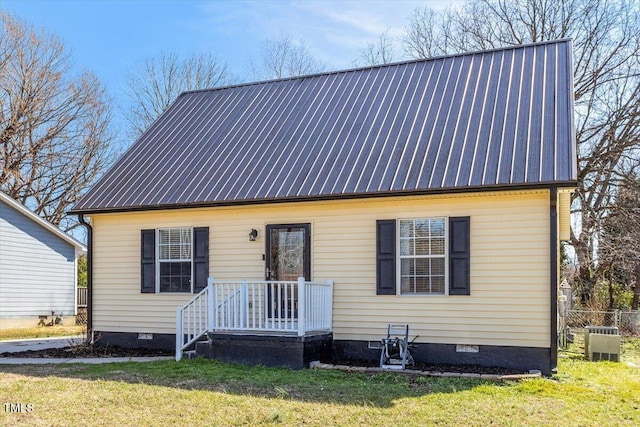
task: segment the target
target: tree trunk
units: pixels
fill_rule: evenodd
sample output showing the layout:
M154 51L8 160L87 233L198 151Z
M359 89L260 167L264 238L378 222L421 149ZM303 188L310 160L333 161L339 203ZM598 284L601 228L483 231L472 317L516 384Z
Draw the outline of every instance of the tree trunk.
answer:
M595 289L599 274L593 267L593 246L585 231L578 237L572 236L571 244L574 247L578 263L578 269L576 279L577 290L582 306L586 305L590 300L594 289Z
M640 301L640 263L636 263L635 276L635 282L633 299L632 304L632 310L637 310L639 309Z
M614 297L613 274L613 269L610 269L609 273L608 284L609 302L608 306L608 310L611 311L614 309Z

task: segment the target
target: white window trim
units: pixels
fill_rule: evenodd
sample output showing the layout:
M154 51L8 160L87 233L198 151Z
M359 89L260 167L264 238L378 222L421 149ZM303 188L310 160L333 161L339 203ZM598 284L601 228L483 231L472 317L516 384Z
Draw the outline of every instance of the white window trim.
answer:
M396 296L405 297L430 297L439 298L449 296L449 217L443 216L419 216L413 217L396 218ZM445 271L444 278L444 294L430 293L402 293L401 284L401 262L402 258L400 254L400 243L401 239L400 228L400 222L408 220L424 220L427 219L442 219L444 222L444 255L445 263L444 267ZM424 258L431 258L431 256L424 256Z
M194 286L194 263L193 259L194 257L193 250L194 240L193 227L183 227L178 226L174 227L162 227L155 230L156 237L155 238L155 250L156 254L155 258L156 280L155 287L156 285L156 294L167 294L171 295L178 294L193 294ZM191 252L191 259L184 259L170 260L173 262L191 262L190 292L172 292L160 291L160 266L161 262L160 257L160 230L169 230L171 229L189 229L191 233L191 243L192 247Z

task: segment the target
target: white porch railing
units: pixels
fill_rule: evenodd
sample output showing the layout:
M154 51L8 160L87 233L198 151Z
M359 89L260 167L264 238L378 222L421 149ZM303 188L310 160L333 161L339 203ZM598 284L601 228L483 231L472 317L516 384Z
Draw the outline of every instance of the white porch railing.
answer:
M310 332L332 331L332 304L333 282L329 280L325 282L306 282L303 277L295 281L261 281L217 282L210 278L207 288L185 305L177 308L176 353L176 360L180 360L183 351L208 331L251 332L267 332L304 335Z
M182 357L183 351L190 346L207 332L208 328L211 323L211 317L209 307L211 307L213 294L211 283L205 289L198 294L184 306L179 306L176 310L176 360L179 361Z

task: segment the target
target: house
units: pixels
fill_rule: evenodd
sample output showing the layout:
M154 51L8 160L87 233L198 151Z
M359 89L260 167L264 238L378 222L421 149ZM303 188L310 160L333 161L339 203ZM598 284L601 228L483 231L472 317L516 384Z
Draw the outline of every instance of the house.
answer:
M39 316L48 316L41 321L46 324L57 320L66 324L75 324L77 275L77 257L86 251L86 247L59 229L4 193L0 191L0 329L16 327L36 327L40 322Z
M437 363L495 365L550 372L556 367L558 262L559 240L568 238L570 192L576 187L577 159L573 120L571 41L550 42L183 93L73 208L92 232L92 329L102 344L178 348L177 358L202 335L209 341L195 344L198 353L224 360L301 367L314 358L379 359L379 353L368 346L385 336L388 324L409 324L416 360Z

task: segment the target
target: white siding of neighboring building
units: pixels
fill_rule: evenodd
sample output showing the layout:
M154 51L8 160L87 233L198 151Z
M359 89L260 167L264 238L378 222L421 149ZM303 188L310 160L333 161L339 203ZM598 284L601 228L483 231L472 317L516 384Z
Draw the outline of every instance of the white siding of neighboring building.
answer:
M69 316L75 314L76 264L76 249L70 244L0 200L0 328L11 319L32 317L36 319L32 326L36 325L38 315L51 314L51 310Z

